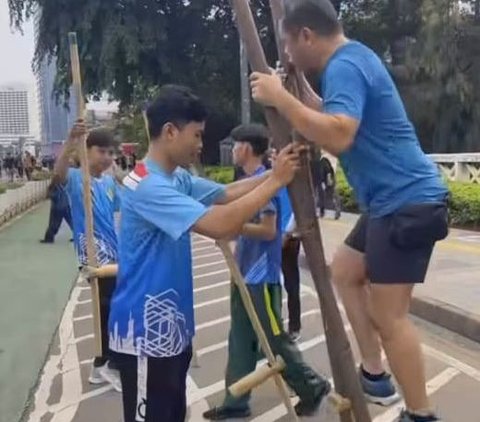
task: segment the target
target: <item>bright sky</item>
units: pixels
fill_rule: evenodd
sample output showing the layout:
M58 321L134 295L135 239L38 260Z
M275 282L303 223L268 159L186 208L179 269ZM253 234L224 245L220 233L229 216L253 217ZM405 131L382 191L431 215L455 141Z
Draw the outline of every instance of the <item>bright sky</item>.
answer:
M34 82L34 76L31 67L31 63L34 52L34 40L33 23L29 22L24 28L24 33L23 37L19 31L11 32L7 0L0 0L0 57L2 58L0 66L0 85L7 84L13 82L21 82L31 84Z

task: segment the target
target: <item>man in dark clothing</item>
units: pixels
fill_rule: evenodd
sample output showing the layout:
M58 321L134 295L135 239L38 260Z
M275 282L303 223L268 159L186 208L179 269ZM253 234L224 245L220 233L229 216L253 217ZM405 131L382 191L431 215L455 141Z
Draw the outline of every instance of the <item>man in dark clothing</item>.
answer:
M73 232L72 220L68 198L64 187L58 183L52 182L48 189L48 194L51 201L51 205L49 219L49 223L44 238L39 242L44 243L54 243L55 237L59 230L63 220L65 220L68 225Z
M14 182L14 176L15 160L11 155L11 153L8 153L6 158L4 160L4 167L8 178L10 182Z

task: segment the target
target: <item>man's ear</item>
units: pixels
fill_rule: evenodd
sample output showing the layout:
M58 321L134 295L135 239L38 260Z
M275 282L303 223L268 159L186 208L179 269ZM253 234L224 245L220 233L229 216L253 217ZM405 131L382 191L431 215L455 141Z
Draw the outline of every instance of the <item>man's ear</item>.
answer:
M170 122L168 122L164 124L162 128L162 137L164 137L167 139L171 139L175 138L178 132L178 128L172 123Z

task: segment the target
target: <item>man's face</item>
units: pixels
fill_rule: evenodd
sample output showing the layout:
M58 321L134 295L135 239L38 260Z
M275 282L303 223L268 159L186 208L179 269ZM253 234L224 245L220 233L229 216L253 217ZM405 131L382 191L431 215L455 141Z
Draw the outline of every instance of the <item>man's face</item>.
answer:
M205 122L190 122L179 128L173 125L168 129L169 137L169 148L171 156L177 165L186 168L196 162L202 151L203 145L203 137L205 129Z
M243 167L247 161L248 157L249 149L249 144L245 142L240 142L236 141L234 144L232 152L234 165L238 166Z
M114 151L114 147L105 147L93 146L88 149L88 156L89 164L91 168L98 172L103 172L107 170L113 164Z
M314 44L318 41L318 37L308 28L303 28L295 32L284 31L283 34L286 52L290 59L297 69L307 73L310 72L315 72L319 70L314 67L319 58L315 56L319 53L314 48Z

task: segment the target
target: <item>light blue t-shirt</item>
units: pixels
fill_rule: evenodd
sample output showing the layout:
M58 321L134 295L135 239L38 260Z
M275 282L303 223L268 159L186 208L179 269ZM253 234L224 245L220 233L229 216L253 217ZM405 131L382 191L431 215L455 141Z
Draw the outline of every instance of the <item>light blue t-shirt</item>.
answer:
M170 175L149 159L145 164L141 163L124 180L125 187L122 198L119 244L119 269L116 288L111 303L109 323L110 349L120 353L160 358L179 355L190 345L194 332L193 286L190 229L208 211L208 207L224 195L224 186L194 176L179 168Z
M117 262L117 238L115 230L114 217L114 213L119 210L120 199L119 190L112 176L105 174L98 178L91 177L92 207L94 226L94 233L97 261L99 265L103 265ZM76 168L70 168L67 177L66 190L69 200L71 209L73 225L75 247L80 265L87 265L87 245L85 229L85 216L83 200L83 182L81 169Z
M418 141L414 128L409 119L397 89L390 75L378 56L371 50L359 42L351 41L338 49L329 61L321 79L321 90L324 101L323 105L325 113L346 115L361 122L352 147L340 156L340 162L363 210L367 212L373 217L379 217L390 214L405 205L445 200L447 192L434 163L423 152Z
M246 283L252 285L264 283L275 284L280 283L281 261L282 238L281 203L278 194L262 209L261 209L251 221L251 223L259 223L263 215L268 214L277 214L276 234L275 239L270 241L257 239L244 236L240 236L237 240L235 255L237 263ZM259 176L266 171L265 167L261 165L251 177Z

